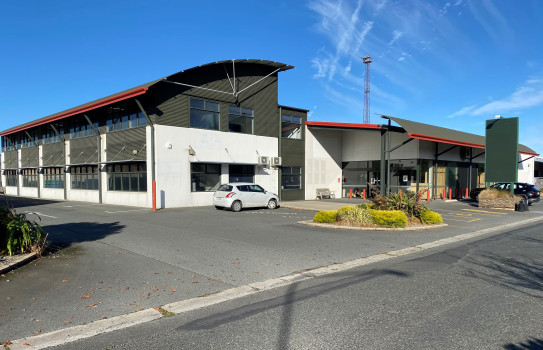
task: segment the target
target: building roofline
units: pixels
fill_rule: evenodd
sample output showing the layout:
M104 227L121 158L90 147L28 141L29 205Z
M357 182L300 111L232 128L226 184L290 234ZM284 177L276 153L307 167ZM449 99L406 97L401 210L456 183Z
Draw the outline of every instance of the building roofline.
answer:
M381 125L375 124L369 124L347 123L325 122L311 121L306 121L305 125L310 126L322 127L333 128L338 128L361 129L381 129L382 127Z

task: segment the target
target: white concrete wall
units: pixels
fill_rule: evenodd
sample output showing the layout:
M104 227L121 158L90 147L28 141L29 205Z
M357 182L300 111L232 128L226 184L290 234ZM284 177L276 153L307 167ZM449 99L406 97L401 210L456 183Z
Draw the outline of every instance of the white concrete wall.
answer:
M236 133L228 133L211 130L194 129L157 125L155 129L157 189L157 208L212 205L213 192L191 192L190 184L191 182L190 163L194 162L203 163L232 164L257 164L258 156L278 157L278 138L267 137ZM268 190L275 191L278 187L278 169L269 167L264 168L259 167L255 168L255 182ZM224 182L228 182L228 175L223 173L220 178ZM194 150L194 155L189 155L189 149ZM226 171L227 167L223 165L221 170Z
M306 127L305 133L306 137L306 152L305 167L306 171L305 178L305 200L316 199L316 188L327 188L336 193L337 197L340 197L342 186L341 182L342 172L341 166L342 160L342 131L328 130L310 129Z
M535 184L534 170L535 158L531 156L523 154L519 154L518 157L519 164L518 165L518 182L523 182L531 184Z
M419 140L419 154L421 159L429 159L433 160L435 156L435 144L436 143L424 140ZM469 158L462 158L461 149L464 147L458 146L439 156L439 161L469 162ZM483 149L473 148L472 151L473 156L477 156L471 161L474 163L484 163L485 160L484 151ZM438 144L438 153L443 152L453 146L455 146L451 144ZM469 152L467 155L469 156Z

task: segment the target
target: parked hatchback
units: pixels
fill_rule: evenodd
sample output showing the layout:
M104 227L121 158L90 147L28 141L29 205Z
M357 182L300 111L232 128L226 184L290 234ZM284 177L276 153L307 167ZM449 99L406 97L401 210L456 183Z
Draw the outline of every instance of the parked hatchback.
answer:
M213 205L218 209L230 209L235 212L239 212L242 208L259 207L266 207L270 209L275 209L279 206L279 202L277 194L267 191L259 185L254 183L228 183L220 186L213 196Z
M535 186L531 184L525 183L514 183L514 194L523 197L530 205L534 202L538 202L540 199L540 190ZM489 187L501 190L510 190L510 183L495 183ZM487 188L476 188L470 192L470 198L478 201L479 194Z

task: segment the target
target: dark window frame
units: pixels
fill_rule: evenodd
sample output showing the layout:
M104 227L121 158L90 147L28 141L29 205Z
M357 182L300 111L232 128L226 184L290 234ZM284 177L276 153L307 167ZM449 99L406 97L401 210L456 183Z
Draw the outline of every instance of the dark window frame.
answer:
M49 167L43 169L43 188L56 188L63 189L65 186L65 171L64 167Z
M298 190L303 189L303 166L288 166L281 168L281 186L282 190ZM298 182L298 184L295 183Z
M99 190L99 179L98 172L99 170L97 165L82 165L78 166L70 166L70 185L72 190Z
M249 134L254 134L254 109L252 108L233 105L228 105L228 132L235 132ZM234 123L235 120L239 120L250 121L250 132L243 130L243 126L249 124L245 123ZM239 130L235 130L234 126L242 126Z
M106 167L108 182L108 191L137 192L147 192L147 169L146 162L121 162L123 163L108 164Z
M221 184L221 164L209 163L190 163L191 181L191 192L213 192L217 191Z
M194 128L209 130L220 130L220 109L221 107L219 102L203 99L193 98L189 98L189 127ZM209 123L208 117L211 115L213 119L211 123ZM209 127L203 126L202 121L205 121ZM200 123L195 122L197 118L201 118L200 119ZM201 102L201 106L199 105Z
M303 117L287 114L282 114L281 119L281 137L287 139L299 140L303 140ZM297 133L292 133L287 130L292 129L298 129ZM290 137L287 135L292 135L297 134L298 137ZM299 119L299 122L296 120Z

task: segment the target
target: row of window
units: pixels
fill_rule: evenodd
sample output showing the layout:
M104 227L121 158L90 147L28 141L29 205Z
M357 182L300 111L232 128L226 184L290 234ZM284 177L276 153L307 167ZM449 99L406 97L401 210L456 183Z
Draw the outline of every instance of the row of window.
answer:
M106 166L108 190L113 191L147 192L147 176L146 165L143 161L126 163L112 164ZM199 192L216 191L221 184L221 164L191 163L191 192ZM92 190L99 190L98 166L94 165L70 166L71 182L71 189ZM282 167L281 183L282 189L302 189L302 167ZM43 168L44 188L65 188L65 172L63 167ZM251 165L229 165L229 182L254 182L255 167ZM23 187L38 187L38 179L39 173L38 169L21 169ZM6 186L18 186L18 170L5 170Z
M219 164L191 163L191 192L197 192L216 191L221 184L221 165ZM281 188L286 190L293 189L302 189L302 167L282 167L281 184ZM255 167L248 165L229 165L229 182L254 182Z

